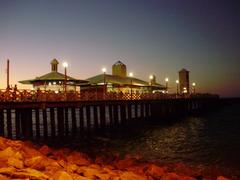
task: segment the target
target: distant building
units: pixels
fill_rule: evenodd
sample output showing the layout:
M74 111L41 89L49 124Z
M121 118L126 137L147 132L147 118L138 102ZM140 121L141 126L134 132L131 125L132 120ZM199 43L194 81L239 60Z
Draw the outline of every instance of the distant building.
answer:
M127 75L127 70L126 65L121 62L122 61L117 61L116 63L112 65L112 75L119 76L125 78Z
M51 72L43 75L34 79L19 81L19 83L26 84L30 84L32 85L34 90L46 90L59 91L63 91L64 89L65 75L61 73L58 72L58 65L59 63L57 59L53 59L51 62ZM76 79L72 77L68 76L67 77L67 91L75 91L76 89L76 85L78 85L82 83L87 83L87 81L83 80Z
M180 90L180 94L184 94L182 93L186 94L184 93L188 94L190 93L189 84L189 71L185 69L183 69L179 71L179 80Z
M102 92L106 87L106 92L117 92L130 93L131 91L134 93L138 93L136 92L143 93L147 93L165 90L165 87L157 83L156 84L156 79L155 75L153 80L152 78L150 83L143 80L133 77L127 76L127 66L120 61L117 61L116 63L112 65L112 74L108 74L104 73L88 78L87 81L89 81L89 85L81 86L81 90L85 91Z

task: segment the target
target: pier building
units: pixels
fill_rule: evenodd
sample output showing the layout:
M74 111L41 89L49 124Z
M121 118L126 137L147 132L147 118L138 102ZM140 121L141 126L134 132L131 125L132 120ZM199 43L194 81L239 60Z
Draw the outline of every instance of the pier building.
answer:
M183 69L179 71L179 80L180 90L180 94L188 94L190 93L189 84L189 71L183 68Z
M53 59L50 64L51 64L51 72L35 78L34 79L26 80L19 81L19 83L32 85L34 90L45 90L60 91L64 91L64 83L66 83L66 90L69 91L75 91L77 86L75 85L79 84L78 85L82 83L86 83L89 81L77 79L61 73L59 72L58 71L58 65L59 63L57 59Z
M108 73L104 72L101 74L85 79L90 83L84 86L81 86L81 90L84 91L109 92L136 93L150 93L159 91L160 92L166 89L165 86L162 85L156 82L156 78L153 74L148 82L134 77L132 73L127 74L127 68L125 64L120 61L117 61L116 63L112 65L112 74L106 74Z

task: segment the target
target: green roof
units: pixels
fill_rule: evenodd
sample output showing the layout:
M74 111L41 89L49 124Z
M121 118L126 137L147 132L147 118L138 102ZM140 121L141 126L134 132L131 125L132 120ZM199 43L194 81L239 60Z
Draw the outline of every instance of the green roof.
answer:
M37 77L34 79L19 81L20 83L25 84L31 84L35 82L44 81L64 81L65 79L65 75L61 73L53 71L49 73L39 77ZM81 80L73 78L74 77L67 76L67 80L70 81L77 83L85 83L88 81L84 80Z
M119 85L132 85L130 84L137 86L150 86L149 82L144 81L133 77L122 77L114 75L105 74L101 74L87 79L88 82L89 80L89 84L97 84L104 83L104 77L105 79L105 83ZM156 83L157 84L152 85L152 86L160 88L165 88L165 87L161 85Z

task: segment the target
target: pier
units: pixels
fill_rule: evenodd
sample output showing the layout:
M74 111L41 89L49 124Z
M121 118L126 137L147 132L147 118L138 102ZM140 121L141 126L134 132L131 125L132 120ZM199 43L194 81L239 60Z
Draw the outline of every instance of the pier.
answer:
M185 97L169 95L155 94L142 94L144 95L135 94L130 97L129 94L108 94L100 96L96 94L89 95L76 93L68 94L56 94L52 93L50 97L49 92L41 92L41 96L37 97L44 97L44 99L37 99L35 94L28 93L26 97L20 96L16 96L16 98L5 100L1 99L0 106L0 136L7 137L13 139L28 139L32 140L49 139L68 137L79 137L85 134L91 134L91 132L104 131L108 129L118 128L143 121L162 121L169 117L180 117L192 113L204 111L211 109L218 104L219 98L214 96L202 96ZM19 99L21 97L24 99Z

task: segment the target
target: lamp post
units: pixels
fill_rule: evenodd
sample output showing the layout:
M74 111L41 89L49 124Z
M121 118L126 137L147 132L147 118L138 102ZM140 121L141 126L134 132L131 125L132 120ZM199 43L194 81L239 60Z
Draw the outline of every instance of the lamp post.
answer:
M195 90L196 84L194 81L192 84L193 92L193 94L195 94Z
M132 98L132 88L133 82L132 81L133 73L131 72L130 71L129 76L131 79L131 89L130 87L131 91L131 100Z
M64 91L66 95L67 87L67 71L68 63L67 62L63 62L63 64L62 64L64 68Z
M152 85L153 83L152 82L154 77L152 76L154 75L150 75L149 77L150 81L151 90L151 94L153 92Z
M166 93L168 93L168 82L169 80L166 76L165 80L166 84Z
M188 92L187 93L187 88L185 87L183 87L183 94L187 94Z
M177 96L179 93L179 80L176 80L177 92Z
M107 71L105 67L103 69L102 67L103 77L103 85L104 89L103 87L103 93L105 97L106 91L106 71Z

